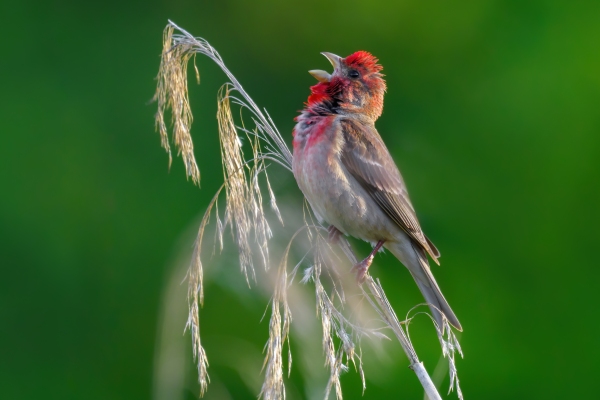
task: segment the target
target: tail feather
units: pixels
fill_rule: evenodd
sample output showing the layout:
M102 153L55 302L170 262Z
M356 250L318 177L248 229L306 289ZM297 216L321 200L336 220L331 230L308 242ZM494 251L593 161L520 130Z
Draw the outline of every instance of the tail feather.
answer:
M408 268L416 282L425 299L430 306L434 319L442 331L444 327L442 313L450 324L460 331L462 331L462 327L455 314L444 297L436 281L431 272L426 254L421 248L412 244L407 246L389 246L390 251ZM409 252L413 254L405 254Z

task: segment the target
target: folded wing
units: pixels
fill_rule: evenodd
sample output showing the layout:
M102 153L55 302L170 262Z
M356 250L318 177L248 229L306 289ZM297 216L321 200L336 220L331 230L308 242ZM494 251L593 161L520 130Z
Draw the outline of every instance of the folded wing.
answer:
M351 119L345 119L341 121L344 139L344 145L341 156L341 160L345 167L371 196L383 211L421 247L439 264L438 260L440 253L434 245L423 233L408 195L404 181L388 150L373 126L363 124ZM365 128L373 131L368 136L364 134Z

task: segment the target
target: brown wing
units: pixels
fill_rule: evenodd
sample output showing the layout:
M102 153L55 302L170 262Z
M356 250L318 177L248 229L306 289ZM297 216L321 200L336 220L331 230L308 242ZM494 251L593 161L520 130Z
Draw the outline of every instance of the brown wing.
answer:
M354 178L359 182L386 214L412 238L426 250L436 262L440 254L436 247L423 233L408 195L407 189L402 177L389 152L379 135L373 126L369 126L349 119L341 120L344 138L345 142L341 156L341 161ZM368 136L363 133L365 129L370 131Z

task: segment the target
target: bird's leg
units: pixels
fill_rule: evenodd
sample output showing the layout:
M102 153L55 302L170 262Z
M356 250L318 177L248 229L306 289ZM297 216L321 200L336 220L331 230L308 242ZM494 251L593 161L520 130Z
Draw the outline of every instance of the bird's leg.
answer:
M379 240L371 253L363 260L355 265L354 266L351 271L356 271L357 274L356 277L358 283L361 284L365 281L366 274L373 260L375 255L384 244L385 240Z
M338 230L335 226L331 225L328 228L328 238L330 243L332 244L336 244L339 240L339 236L341 235L341 231Z

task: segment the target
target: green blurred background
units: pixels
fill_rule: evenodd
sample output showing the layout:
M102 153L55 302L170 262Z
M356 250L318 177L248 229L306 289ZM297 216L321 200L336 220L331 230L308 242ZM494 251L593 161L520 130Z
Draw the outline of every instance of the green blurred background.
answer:
M442 265L433 271L465 328L461 341L466 358L457 363L466 399L594 398L600 369L597 333L600 270L596 261L600 162L600 2L500 1L427 2L411 1L305 1L301 2L233 1L131 1L83 2L2 2L2 64L0 243L0 399L146 399L156 397L155 358L168 283L182 281L181 256L189 250L198 219L221 181L215 116L217 90L226 78L206 57L196 60L202 76L201 86L190 85L197 155L203 174L201 191L186 181L180 159L175 158L171 172L152 119L157 105L149 103L154 91L163 30L168 18L214 45L257 104L266 107L290 144L293 119L315 81L306 70L329 67L319 52L328 51L344 56L362 48L380 57L389 86L384 113L377 126L403 172L424 228L443 253ZM208 285L202 323L213 383L208 398L254 398L257 393L238 372L233 343L246 343L260 358L269 323L259 320L268 302L241 284L238 295L215 283ZM366 398L422 398L421 388L395 342L384 342L383 347L393 356L381 372L375 364L368 365ZM383 255L372 272L383 281L393 302L421 302L413 282L392 257ZM191 354L186 350L182 372L185 398L196 398L198 391ZM434 338L415 339L429 370L436 366L439 349ZM288 385L295 398L312 397L303 387L307 384L297 364ZM362 398L356 371L344 375L345 398ZM300 192L281 174L275 188L300 205ZM181 320L172 329L189 346ZM174 308L186 314L184 297ZM238 272L234 262L220 267ZM260 383L259 367L252 375Z

